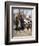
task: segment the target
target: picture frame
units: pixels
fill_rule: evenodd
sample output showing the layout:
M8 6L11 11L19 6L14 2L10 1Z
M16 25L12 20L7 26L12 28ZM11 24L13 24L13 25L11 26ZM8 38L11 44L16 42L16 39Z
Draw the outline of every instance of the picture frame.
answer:
M19 44L32 43L37 43L38 41L38 3L34 3L24 2L16 2L10 1L6 1L5 4L5 43L6 45L15 44ZM25 20L25 23L27 24L24 24L23 17ZM19 24L16 23L18 22L22 23L21 24L17 23ZM22 25L18 27L17 25L20 25ZM30 29L30 31L27 30ZM19 13L19 14L18 15L18 13ZM31 15L31 13L32 13L32 14ZM25 18L26 18L27 19L25 19ZM29 18L30 18L30 19L29 20ZM31 24L30 25L30 23L31 23ZM24 25L24 26L23 27L23 25ZM25 26L26 25L28 26ZM15 29L15 27L16 27L16 28ZM26 28L25 29L25 27L26 27Z

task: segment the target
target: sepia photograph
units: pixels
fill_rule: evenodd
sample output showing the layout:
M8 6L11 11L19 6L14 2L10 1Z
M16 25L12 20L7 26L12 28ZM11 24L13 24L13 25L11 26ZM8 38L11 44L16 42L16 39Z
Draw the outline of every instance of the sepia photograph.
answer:
M12 6L12 26L13 24L12 28L13 26L12 34L12 38L14 35L14 37L18 36L16 37L21 36L31 36L32 34L32 7L31 9L27 8L19 8L17 7L13 8Z

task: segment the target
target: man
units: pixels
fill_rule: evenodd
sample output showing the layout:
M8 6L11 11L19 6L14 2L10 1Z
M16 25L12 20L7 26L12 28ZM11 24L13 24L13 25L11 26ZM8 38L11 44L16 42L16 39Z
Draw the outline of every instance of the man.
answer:
M19 25L18 17L16 17L16 30L18 30L18 23Z
M22 15L21 14L19 19L21 24L21 29L24 29L24 19Z

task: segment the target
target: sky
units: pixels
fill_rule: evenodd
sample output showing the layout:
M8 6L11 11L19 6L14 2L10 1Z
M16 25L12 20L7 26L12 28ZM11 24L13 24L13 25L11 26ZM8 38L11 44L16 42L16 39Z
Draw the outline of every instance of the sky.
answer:
M32 9L24 9L24 14L27 15L25 14L29 15L32 15ZM13 12L14 14L19 13L19 9L13 9ZM23 8L22 10L21 8L20 13L23 12Z

